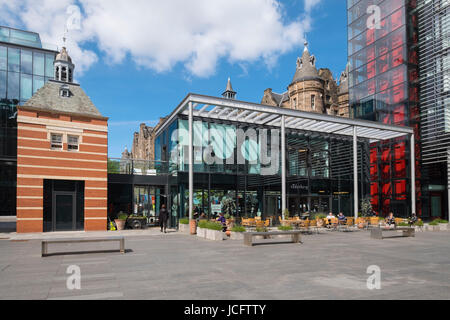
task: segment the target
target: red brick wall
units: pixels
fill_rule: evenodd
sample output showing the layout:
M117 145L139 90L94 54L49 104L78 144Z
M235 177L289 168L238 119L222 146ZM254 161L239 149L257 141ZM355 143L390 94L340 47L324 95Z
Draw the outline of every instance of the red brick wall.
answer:
M51 114L47 112L33 111L19 107L18 113L17 170L17 233L43 232L43 179L85 181L85 231L106 230L107 214L107 155L108 149L107 120L84 117L56 114ZM52 150L50 143L50 133L59 133L64 135L63 142L63 150ZM67 135L74 135L79 137L79 151L67 151Z

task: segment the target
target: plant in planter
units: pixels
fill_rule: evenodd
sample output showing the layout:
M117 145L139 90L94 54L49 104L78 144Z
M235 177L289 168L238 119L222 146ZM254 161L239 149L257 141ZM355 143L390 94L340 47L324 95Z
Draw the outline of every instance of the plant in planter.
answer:
M179 221L180 224L187 225L189 224L189 219L187 218L181 218Z
M288 209L285 209L284 212L284 218L285 220L289 219L290 215L290 213Z
M236 225L231 228L231 234L230 238L233 240L243 240L243 233L247 232L246 231L246 228L242 226L238 225Z
M128 218L128 215L121 212L120 212L117 219L114 220L115 224L116 222L117 230L124 230L127 218Z
M434 220L437 221L439 225L441 231L449 230L448 229L448 221L443 219L438 219Z
M179 221L179 231L183 233L189 233L190 230L189 225L189 219L187 218L181 218Z
M326 216L325 214L316 214L312 216L312 220L316 220L317 222L317 226L319 227L323 227L324 223L324 218L325 220Z
M293 229L293 227L291 226L280 226L279 225L278 230L283 231L292 231Z
M361 217L367 217L371 216L373 211L372 204L370 197L366 197L361 200L361 211L360 213Z

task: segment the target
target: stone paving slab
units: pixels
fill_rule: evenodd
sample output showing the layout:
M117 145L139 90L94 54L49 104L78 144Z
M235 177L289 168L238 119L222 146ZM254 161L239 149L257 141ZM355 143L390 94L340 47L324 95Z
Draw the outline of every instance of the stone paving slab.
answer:
M227 299L385 299L450 299L450 232L428 233L418 233L415 238L400 238L380 240L371 239L368 231L362 231L349 233L331 232L303 236L304 244L274 244L251 247L244 246L242 241L231 241L215 242L177 233L160 234L159 230L152 229L126 236L127 255L114 252L52 256L45 258L40 258L40 241L38 235L22 241L0 241L0 299L74 299L78 300L105 299L187 299L192 300ZM368 276L367 267L371 265L378 265L381 269L381 290L368 290L366 284ZM81 268L81 290L67 290L67 269L72 264ZM93 249L88 244L57 244L51 250L80 250ZM100 250L111 248L109 244L100 243L95 246Z

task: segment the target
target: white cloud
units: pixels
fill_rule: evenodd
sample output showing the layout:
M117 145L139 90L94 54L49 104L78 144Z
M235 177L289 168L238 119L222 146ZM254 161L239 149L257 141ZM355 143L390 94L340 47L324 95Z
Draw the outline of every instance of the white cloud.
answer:
M307 12L311 12L311 10L321 2L321 0L305 0L305 11Z
M72 0L0 0L0 22L38 32L45 42L61 44L64 27L69 16L66 11L69 5L79 4L83 15L80 30L70 30L67 46L79 72L84 72L97 61L98 57L94 51L87 49L87 43L95 43L100 51L104 61L113 64L120 63L129 55L138 66L161 72L169 71L177 64L181 63L192 76L207 77L213 74L219 61L224 59L232 63L250 63L262 61L271 67L277 60L278 56L298 47L303 42L303 35L310 29L311 19L308 13L320 0L305 0L305 15L294 21L287 21L283 6L276 0L166 0L80 0L76 2Z

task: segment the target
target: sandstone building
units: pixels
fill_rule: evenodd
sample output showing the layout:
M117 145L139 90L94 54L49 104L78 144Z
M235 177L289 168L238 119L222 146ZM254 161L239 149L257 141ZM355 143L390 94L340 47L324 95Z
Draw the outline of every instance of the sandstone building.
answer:
M282 107L304 111L320 113L345 117L349 117L348 68L342 73L339 80L339 84L333 77L332 72L326 68L316 69L316 57L310 54L307 41L305 46L302 57L297 59L297 68L292 83L288 86L287 91L281 94L275 93L270 88L265 90L261 103L266 105Z
M154 160L154 147L155 143L154 139L155 137L154 133L159 127L167 118L160 118L159 123L154 127L147 126L145 123L141 123L139 132L135 132L133 137L133 141L131 153L129 153L126 149L122 155L122 158L129 158L141 160Z

